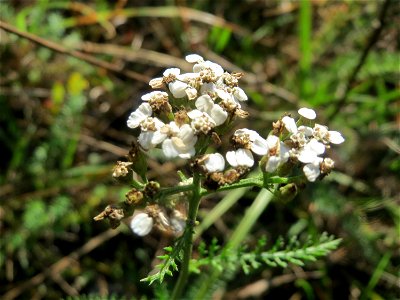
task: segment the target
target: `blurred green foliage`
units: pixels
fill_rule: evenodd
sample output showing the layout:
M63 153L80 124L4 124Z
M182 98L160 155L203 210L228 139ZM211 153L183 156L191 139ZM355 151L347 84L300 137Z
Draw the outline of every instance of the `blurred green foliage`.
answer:
M191 1L121 1L94 0L86 2L38 0L39 1L0 1L0 16L2 21L71 49L76 49L151 78L159 76L163 69L181 61L185 54L198 53L232 71L244 71L244 88L250 97L251 127L266 135L273 121L285 112L294 112L300 106L314 107L325 123L344 134L347 142L337 151L331 148L338 170L321 182L309 186L293 200L274 201L263 214L248 241L253 246L263 236L267 236L272 245L280 235L297 236L301 239L326 231L343 239L342 246L327 259L301 267L292 265L284 271L280 268L259 268L215 283L215 288L230 299L249 284L263 280L271 285L252 297L260 299L395 299L399 296L400 175L399 103L399 2L390 0L385 25L353 82L348 82L376 26L383 1ZM0 139L3 156L0 165L0 215L1 237L0 268L0 294L2 299L60 298L81 299L165 298L168 283L153 290L140 281L161 261L153 258L165 247L171 245L172 239L157 233L143 239L133 236L124 226L114 235L108 234L106 224L93 223L92 218L107 204L122 201L127 188L111 181L111 166L127 152L133 135L126 127L126 117L140 102L140 95L149 90L147 82L134 81L121 74L112 73L67 55L60 54L0 29ZM259 191L250 190L239 194L234 192L206 199L200 212L206 223L200 223L201 239L210 245L214 237L223 243ZM165 163L161 160L149 162L151 177L165 184L176 185L179 165ZM328 113L336 108L338 99L348 83L350 88L339 114L327 120ZM54 268L54 263L63 262L72 252L75 256L60 267ZM213 210L222 197L227 205ZM285 275L294 278L286 282L281 280ZM181 11L177 5L188 8Z

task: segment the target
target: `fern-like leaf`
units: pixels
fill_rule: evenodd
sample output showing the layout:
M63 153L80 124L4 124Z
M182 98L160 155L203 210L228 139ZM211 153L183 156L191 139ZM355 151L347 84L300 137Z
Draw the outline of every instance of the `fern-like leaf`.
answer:
M142 282L149 282L149 286L156 281L162 283L166 275L173 276L173 271L178 271L178 267L176 263L177 260L180 260L180 254L184 244L184 240L181 236L175 243L174 247L169 246L164 248L166 254L157 257L163 261L155 267L158 271L154 274L140 280Z

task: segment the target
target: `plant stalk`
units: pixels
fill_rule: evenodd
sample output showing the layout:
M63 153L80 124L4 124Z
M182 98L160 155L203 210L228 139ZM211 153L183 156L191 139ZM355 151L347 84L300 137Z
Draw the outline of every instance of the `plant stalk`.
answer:
M193 240L194 228L201 198L201 184L200 175L195 173L193 177L193 183L192 196L189 203L189 208L187 224L184 235L184 246L183 253L184 251L182 262L180 268L181 268L178 280L174 288L171 299L176 300L180 299L183 290L186 284L188 278L189 272L189 264L191 259L193 244Z

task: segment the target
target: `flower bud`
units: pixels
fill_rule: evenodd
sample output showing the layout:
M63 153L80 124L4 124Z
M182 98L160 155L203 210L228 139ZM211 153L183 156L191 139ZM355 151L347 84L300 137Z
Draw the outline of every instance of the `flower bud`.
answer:
M145 196L148 198L153 198L158 192L160 188L160 184L159 183L154 181L151 181L146 184L144 189L143 192L144 196Z

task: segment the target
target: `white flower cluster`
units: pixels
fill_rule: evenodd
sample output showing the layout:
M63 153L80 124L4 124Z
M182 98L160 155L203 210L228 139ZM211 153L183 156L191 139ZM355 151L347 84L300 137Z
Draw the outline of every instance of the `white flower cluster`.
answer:
M157 91L146 94L140 98L144 101L129 117L127 123L128 127L142 129L138 139L139 144L147 151L160 145L165 156L170 159L177 157L187 159L195 156L195 146L200 134L210 134L215 127L223 125L227 121L228 117L233 115L244 116L240 102L247 100L247 96L242 89L238 87L238 80L242 75L238 73L226 73L220 65L209 61L205 61L200 55L192 54L185 57L187 61L194 64L192 73L181 73L181 69L173 68L168 69L163 73L163 77L152 79L149 84L154 88L167 87L167 92ZM184 111L173 111L171 107L176 107L174 101L186 100Z
M288 116L282 117L282 122L284 126L289 133L288 140L281 142L281 146L278 152L281 158L280 163L286 162L290 158L294 161L298 161L304 164L303 171L307 179L312 182L316 180L320 174L327 174L334 168L334 161L329 158L323 158L326 149L330 147L330 144L340 144L344 142L344 139L340 132L336 131L329 131L326 126L315 123L312 127L303 125L297 126L295 120ZM302 108L297 112L310 123L316 118L316 114L312 109ZM275 170L268 170L268 161L266 169L267 173Z
M180 69L172 68L165 70L162 77L152 79L149 84L154 89L164 88L166 91L154 91L141 96L143 101L136 110L131 113L127 122L128 127L141 129L137 140L143 150L160 147L167 159L177 158L190 159L196 156L190 166L204 175L203 185L212 189L238 181L255 163L255 155L261 157L260 164L263 172L288 175L287 170L293 175L294 166L300 166L306 178L310 181L314 181L322 174L328 174L334 166L334 160L323 156L331 144L340 144L345 141L341 134L313 121L316 117L315 111L306 107L297 110L301 117L297 122L290 116L285 116L273 124L273 132L265 139L256 131L245 128L234 131L231 140L233 148L224 155L217 153L203 154L211 141L221 142L218 133L225 132L235 117L246 117L247 113L241 109L241 102L248 99L246 93L237 85L242 74L225 72L222 67L195 54L186 56L186 60L193 65L193 72L182 74ZM184 231L185 219L178 210L162 208L158 204L150 203L143 212L136 215L130 223L131 231L140 236L147 235L155 226L162 230L178 235ZM142 191L136 191L127 199L133 203L142 201L144 193L149 200L158 188L149 185ZM127 176L128 168L132 163L119 162L114 171L113 177ZM226 162L231 166L226 171Z
M242 73L226 73L221 66L213 62L205 60L197 54L186 55L186 60L193 64L193 73L183 73L177 68L166 69L162 77L152 79L149 84L153 88L167 88L167 91L154 91L142 96L143 103L130 115L127 123L128 127L141 129L138 141L143 149L148 150L160 146L165 156L169 159L177 157L188 159L196 155L195 147L200 135L212 135L215 131L216 127L226 125L231 121L233 116L245 117L246 113L241 108L241 102L248 99L244 91L237 85ZM329 145L342 143L344 139L338 131L329 131L326 126L315 124L311 127L302 125L303 119L310 123L316 118L316 112L308 108L301 108L298 112L303 118L299 119L300 127L291 116L285 116L280 120L281 128L290 133L282 140L282 129L279 134L269 135L265 140L256 131L244 128L236 130L232 138L234 150L226 152L225 157L219 153L207 154L198 163L206 173L224 172L226 160L233 168L245 169L251 168L255 162L253 154L263 156L263 167L266 172L273 173L289 160L304 163L303 172L309 181L315 181L321 173L329 173L335 164L332 159L322 157ZM186 108L181 109L182 105Z
M297 126L296 121L292 118L288 116L284 116L281 120L281 132L284 128L288 133L285 139L281 140L278 136L272 134L265 139L260 136L257 132L246 128L236 130L232 139L236 150L226 152L226 161L234 168L240 167L249 168L254 165L254 160L253 153L258 155L263 156L262 163L265 172L273 173L290 159L295 163L299 162L305 164L302 168L307 179L312 182L316 180L320 174L327 174L333 169L334 163L333 159L321 157L330 146L330 144L340 144L344 142L344 139L340 133L336 131L329 131L327 127L319 124L315 124L311 127L303 125ZM206 171L210 173L223 171L225 168L225 161L223 156L218 153L206 155L204 160L201 162ZM316 118L316 114L312 109L302 108L298 112L309 123Z

